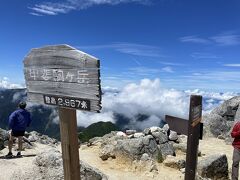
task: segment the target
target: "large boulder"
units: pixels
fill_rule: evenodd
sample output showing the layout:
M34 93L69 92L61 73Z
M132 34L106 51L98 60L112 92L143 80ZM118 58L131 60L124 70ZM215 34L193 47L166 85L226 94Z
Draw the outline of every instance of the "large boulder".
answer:
M140 159L143 154L146 153L151 157L152 157L156 158L158 154L159 150L157 146L157 144L153 136L151 135L147 135L147 136L136 138L122 140L118 140L117 143L116 148L116 152L127 156L134 159Z
M165 159L167 155L175 156L176 154L175 155L175 150L172 143L164 143L159 145L158 146L158 147L164 159Z
M63 171L63 167L62 154L57 150L53 148L54 149L49 149L45 151L38 154L34 160L34 164L38 167L35 167L35 171L39 171L41 175L41 179L59 179L63 180L64 178ZM81 180L106 180L108 179L106 175L105 175L97 169L94 168L90 166L82 161L80 161L80 166Z
M166 137L164 138L159 137L161 136L155 136L158 138L155 138L151 135L147 135L147 136L136 138L121 140L117 141L117 146L116 144L115 152L118 153L125 155L133 159L140 159L144 153L148 154L149 156L150 157L158 161L160 156L164 158L168 155L175 155L175 152L172 144L168 143L168 141L166 141ZM163 142L160 145L159 142Z
M7 131L0 128L0 150L4 149L5 145L4 147L4 143L7 139L8 141L9 136Z
M97 169L92 167L86 163L82 161L80 161L80 166L81 180L107 180L108 178L107 176Z
M53 146L57 146L59 144L58 140L57 140L53 138L51 138L45 135L43 135L35 131L33 131L27 134L28 138L29 141L32 142L37 142L39 143L48 145Z
M227 158L225 154L215 154L217 155L212 155L205 158L198 163L197 171L200 176L204 178L210 178L216 180L225 179L223 180L228 179L228 163Z
M227 119L225 119L221 116L217 114L212 113L208 114L210 115L204 116L204 121L205 125L209 128L210 132L214 137L218 137L220 135L226 136L226 135L229 131L231 128L228 124L226 120Z
M204 135L206 136L213 135L214 137L227 138L230 131L233 125L234 121L240 120L240 96L236 96L224 102L219 106L217 107L209 114L205 114L207 115L203 116L204 128Z
M231 111L236 111L238 109L240 102L240 96L236 96L228 100L224 101L224 103L223 103L212 111L213 114L217 114L223 117L224 116L228 114L226 113L231 113L231 112L228 112ZM236 112L232 112L233 113L237 113Z
M168 142L168 136L164 133L160 131L155 131L157 132L152 132L152 135L155 139L158 144L162 144Z
M37 166L42 167L50 167L48 168L55 167L60 167L62 164L62 157L61 153L57 150L52 148L52 149L47 150L49 151L44 151L38 154L34 160L34 162Z

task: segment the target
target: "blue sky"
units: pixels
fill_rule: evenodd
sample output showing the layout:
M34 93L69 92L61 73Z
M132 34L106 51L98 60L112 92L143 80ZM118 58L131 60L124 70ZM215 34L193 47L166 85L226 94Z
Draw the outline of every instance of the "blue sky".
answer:
M163 87L179 89L179 90L196 89L221 92L226 91L239 91L240 79L240 0L234 0L109 0L56 0L50 1L46 0L2 0L0 8L0 83L19 84L24 84L23 69L23 58L33 48L53 44L68 44L94 56L101 60L101 72L102 86L121 87L131 82L139 82L142 78L159 79Z

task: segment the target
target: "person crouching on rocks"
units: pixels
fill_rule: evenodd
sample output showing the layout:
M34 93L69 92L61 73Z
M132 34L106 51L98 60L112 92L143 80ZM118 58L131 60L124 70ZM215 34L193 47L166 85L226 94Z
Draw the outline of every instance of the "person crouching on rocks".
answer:
M27 105L26 102L20 102L18 106L19 108L15 111L9 116L9 123L8 123L10 131L10 135L8 144L9 152L6 156L6 158L10 158L14 155L12 153L12 149L14 137L17 137L18 139L18 150L17 157L21 157L22 145L23 136L24 136L26 128L29 127L32 120L31 119L30 113L25 109Z
M232 138L234 138L234 140L232 144L234 148L233 155L232 172L232 180L238 180L239 172L240 153L240 121L238 121L234 126L231 133Z

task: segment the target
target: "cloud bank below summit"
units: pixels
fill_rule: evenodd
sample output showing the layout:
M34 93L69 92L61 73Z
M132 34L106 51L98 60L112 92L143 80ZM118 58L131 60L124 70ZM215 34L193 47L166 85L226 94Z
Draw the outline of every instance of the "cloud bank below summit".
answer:
M235 93L214 93L201 91L197 90L191 91L180 91L173 89L167 89L162 87L161 83L159 79L151 80L147 79L143 79L139 84L132 83L125 86L121 91L117 92L112 91L108 91L109 89L104 93L102 102L103 106L102 112L98 114L92 113L86 113L78 111L77 115L78 117L78 126L87 126L95 122L102 121L110 121L116 124L117 118L116 120L115 114L120 114L127 118L132 120L126 123L126 128L132 128L143 129L150 126L155 126L159 125L162 120L164 120L165 115L170 115L188 119L189 102L191 94L197 94L203 96L203 113L207 113L224 101L240 94ZM148 118L140 121L138 119L139 115L144 115Z

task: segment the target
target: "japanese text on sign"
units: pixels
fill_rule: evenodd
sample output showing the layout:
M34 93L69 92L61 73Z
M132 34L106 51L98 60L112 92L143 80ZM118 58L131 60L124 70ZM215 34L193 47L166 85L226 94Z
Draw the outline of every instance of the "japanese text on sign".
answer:
M26 69L25 72L31 80L49 81L62 82L68 82L87 83L87 78L88 74L87 71L81 70L68 71L65 69L46 69L28 68L30 69Z
M64 107L77 109L89 111L90 109L90 101L86 99L82 99L71 97L61 97L53 95L43 95L44 101L45 104L49 105L53 105L60 106Z

